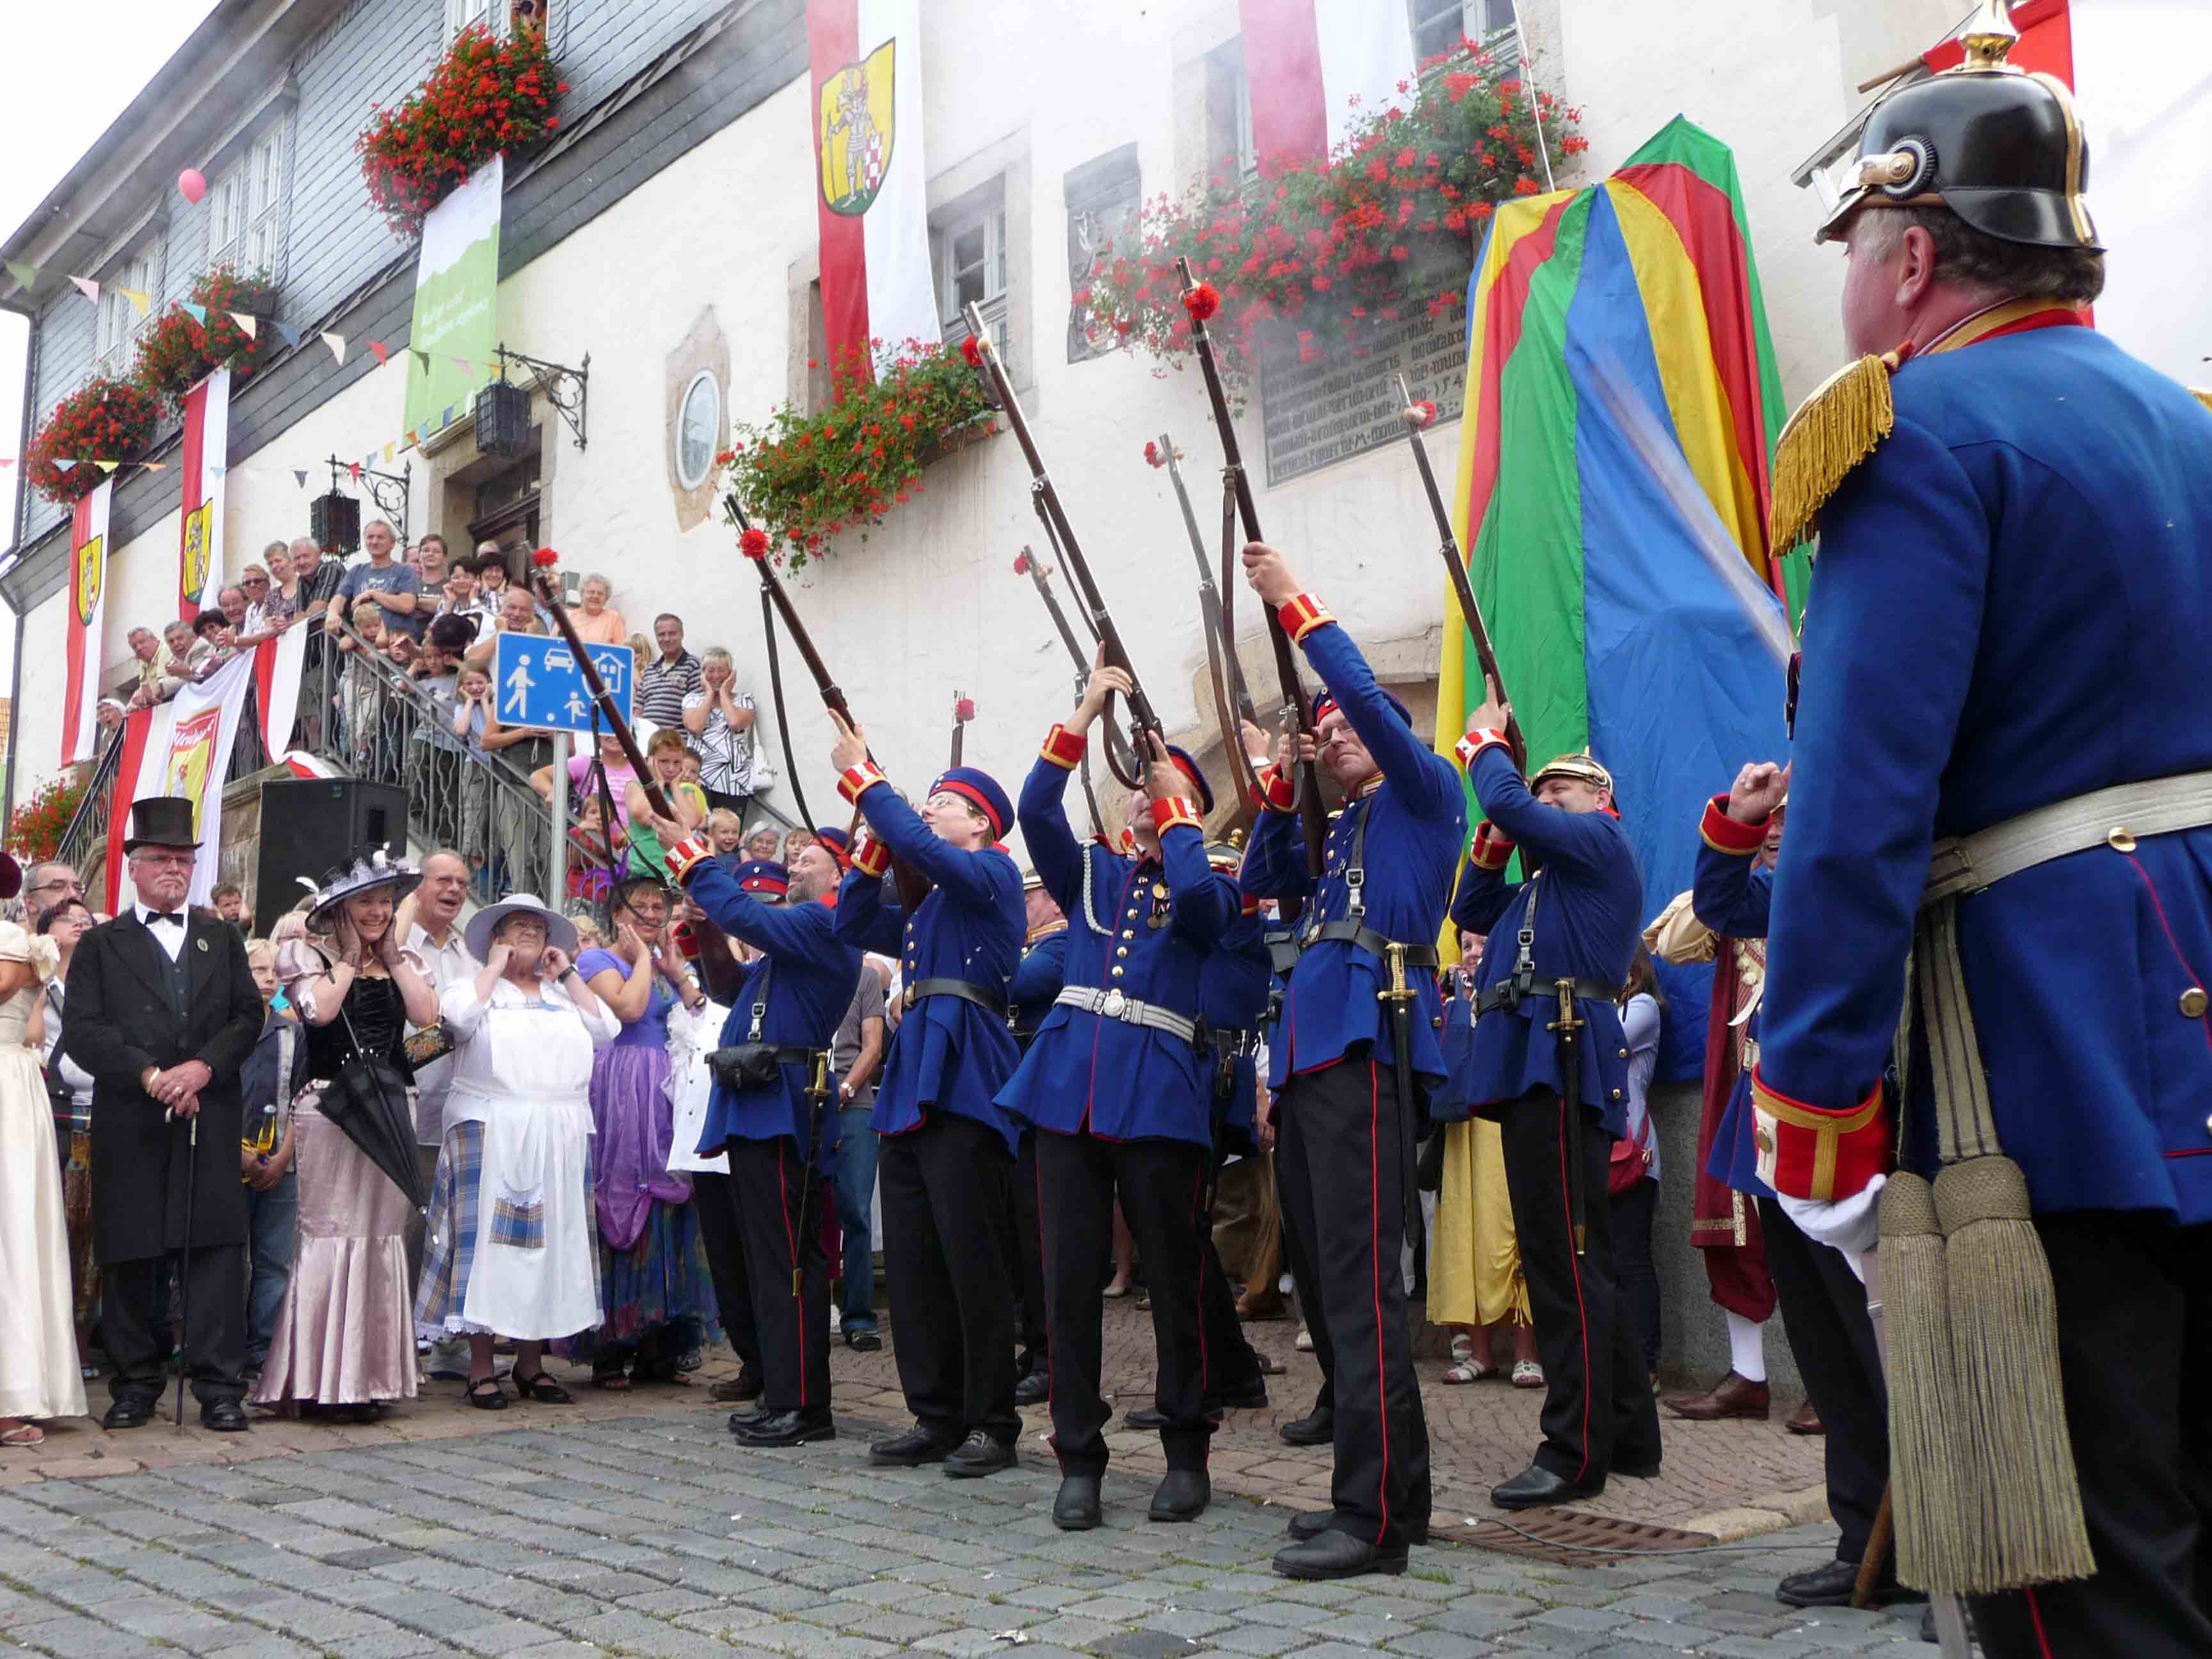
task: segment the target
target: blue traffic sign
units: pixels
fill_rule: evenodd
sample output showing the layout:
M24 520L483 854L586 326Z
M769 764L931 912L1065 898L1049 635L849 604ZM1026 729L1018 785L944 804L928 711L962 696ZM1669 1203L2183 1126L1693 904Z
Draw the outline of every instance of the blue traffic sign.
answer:
M504 631L496 636L492 667L496 717L507 725L587 732L592 726L592 702L580 665L565 640ZM626 645L588 644L585 647L624 726L632 721L634 653Z

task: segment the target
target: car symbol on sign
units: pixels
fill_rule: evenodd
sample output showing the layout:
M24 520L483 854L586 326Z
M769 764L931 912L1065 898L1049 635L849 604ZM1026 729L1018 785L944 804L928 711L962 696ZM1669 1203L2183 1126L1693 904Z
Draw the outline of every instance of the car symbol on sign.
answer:
M565 647L556 646L547 650L543 659L543 666L549 672L574 672L575 668L574 658Z

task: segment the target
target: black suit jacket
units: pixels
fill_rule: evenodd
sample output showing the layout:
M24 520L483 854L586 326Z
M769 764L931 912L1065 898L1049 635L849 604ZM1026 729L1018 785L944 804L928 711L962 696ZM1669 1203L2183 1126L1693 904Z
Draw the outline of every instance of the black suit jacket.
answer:
M242 1243L247 1236L247 1209L238 1168L242 1113L240 1073L262 1029L265 1014L237 929L190 915L180 959L187 970L186 1006L180 1012L169 994L167 952L133 911L88 931L74 953L67 981L61 1049L94 1079L91 1137L94 1227L97 1255L104 1263L158 1256L184 1247L187 1167L194 1168L191 1243L196 1246ZM212 1080L200 1093L197 1156L191 1158L189 1125L164 1121L164 1107L140 1087L147 1066L166 1068L193 1059L208 1065Z

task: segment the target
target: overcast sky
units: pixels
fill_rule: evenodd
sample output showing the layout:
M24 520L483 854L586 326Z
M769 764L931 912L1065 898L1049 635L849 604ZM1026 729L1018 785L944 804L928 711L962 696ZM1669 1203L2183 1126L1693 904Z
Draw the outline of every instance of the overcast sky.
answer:
M84 15L68 6L15 7L6 46L13 64L8 94L0 107L0 236L11 235L209 13L214 0L104 0L99 9L97 51L88 52ZM15 490L21 487L21 462L19 455L27 323L13 312L0 312L0 456L15 459L0 489L8 510L0 544L12 548L16 520ZM11 617L0 615L0 696L9 682L14 630ZM42 274L38 293L43 298L50 278Z

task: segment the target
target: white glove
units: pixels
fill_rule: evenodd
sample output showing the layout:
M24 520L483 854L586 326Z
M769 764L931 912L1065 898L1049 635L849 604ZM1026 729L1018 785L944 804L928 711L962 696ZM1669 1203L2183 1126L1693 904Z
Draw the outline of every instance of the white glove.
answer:
M1827 1203L1778 1194L1779 1206L1802 1232L1815 1242L1840 1250L1850 1261L1874 1248L1878 1241L1878 1200L1887 1176L1877 1176L1857 1193L1846 1199Z

